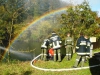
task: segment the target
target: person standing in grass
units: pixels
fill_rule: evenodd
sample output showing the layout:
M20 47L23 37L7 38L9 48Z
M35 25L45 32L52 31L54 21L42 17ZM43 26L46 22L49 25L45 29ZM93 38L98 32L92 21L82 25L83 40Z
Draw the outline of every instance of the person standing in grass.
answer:
M47 59L47 54L49 43L49 39L44 39L44 40L41 46L42 54L41 52L42 56L41 54L41 60L42 60L46 61Z
M78 65L81 61L81 67L85 66L84 65L86 55L87 43L87 42L82 33L81 33L79 38L78 38L76 46L77 52L77 56L76 61L73 67L73 68L77 68Z
M61 42L62 42L60 37L54 32L52 32L52 36L50 38L50 46L53 48L54 52L54 61L57 61L57 56L58 58L59 63L61 60L61 49L60 51L61 46Z
M73 38L72 38L70 33L67 33L67 37L65 39L65 44L66 52L66 56L67 60L70 60L72 57L73 51L72 47L73 49Z

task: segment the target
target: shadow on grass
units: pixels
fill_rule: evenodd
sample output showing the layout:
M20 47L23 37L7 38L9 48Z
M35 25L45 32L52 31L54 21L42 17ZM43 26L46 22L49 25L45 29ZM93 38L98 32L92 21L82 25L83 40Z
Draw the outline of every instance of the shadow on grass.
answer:
M31 75L32 73L32 71L26 71L26 72L22 74L24 75Z
M100 64L100 57L99 56L95 55L90 59L89 60L89 66L91 66ZM96 67L90 68L91 75L100 75L100 66L98 66ZM99 57L99 59L97 58Z

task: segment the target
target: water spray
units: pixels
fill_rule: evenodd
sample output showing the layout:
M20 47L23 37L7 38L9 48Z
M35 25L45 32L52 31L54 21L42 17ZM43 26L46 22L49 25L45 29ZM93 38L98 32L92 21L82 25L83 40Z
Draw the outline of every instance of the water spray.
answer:
M17 51L10 49L5 48L1 46L0 45L0 49L7 52L8 50L8 53L11 53L18 56L19 57L25 57L23 58L27 57L25 58L31 58L31 55L27 54Z

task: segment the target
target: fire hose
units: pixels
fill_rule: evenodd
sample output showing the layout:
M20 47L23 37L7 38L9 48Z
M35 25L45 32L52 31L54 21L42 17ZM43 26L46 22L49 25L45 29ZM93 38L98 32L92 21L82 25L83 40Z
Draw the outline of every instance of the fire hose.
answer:
M84 67L74 68L67 68L57 69L53 69L41 68L34 65L34 61L39 58L42 54L40 54L34 58L30 63L32 67L39 70L48 71L66 71L79 70L86 69L95 67L100 66L100 64L91 66Z

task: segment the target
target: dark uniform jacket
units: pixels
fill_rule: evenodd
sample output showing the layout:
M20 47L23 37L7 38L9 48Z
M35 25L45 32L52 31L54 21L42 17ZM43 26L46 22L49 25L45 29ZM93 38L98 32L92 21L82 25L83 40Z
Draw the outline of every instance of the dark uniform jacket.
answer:
M77 50L77 54L80 55L85 55L86 53L87 46L87 42L83 36L80 36L77 42L76 48Z
M90 49L91 43L89 39L85 39L87 43L86 53L89 54L90 54Z
M49 39L44 39L44 40L41 46L41 49L47 49L49 45Z
M57 49L61 47L60 44L61 44L61 40L59 36L57 34L53 34L50 38L50 45L51 45L53 49Z

